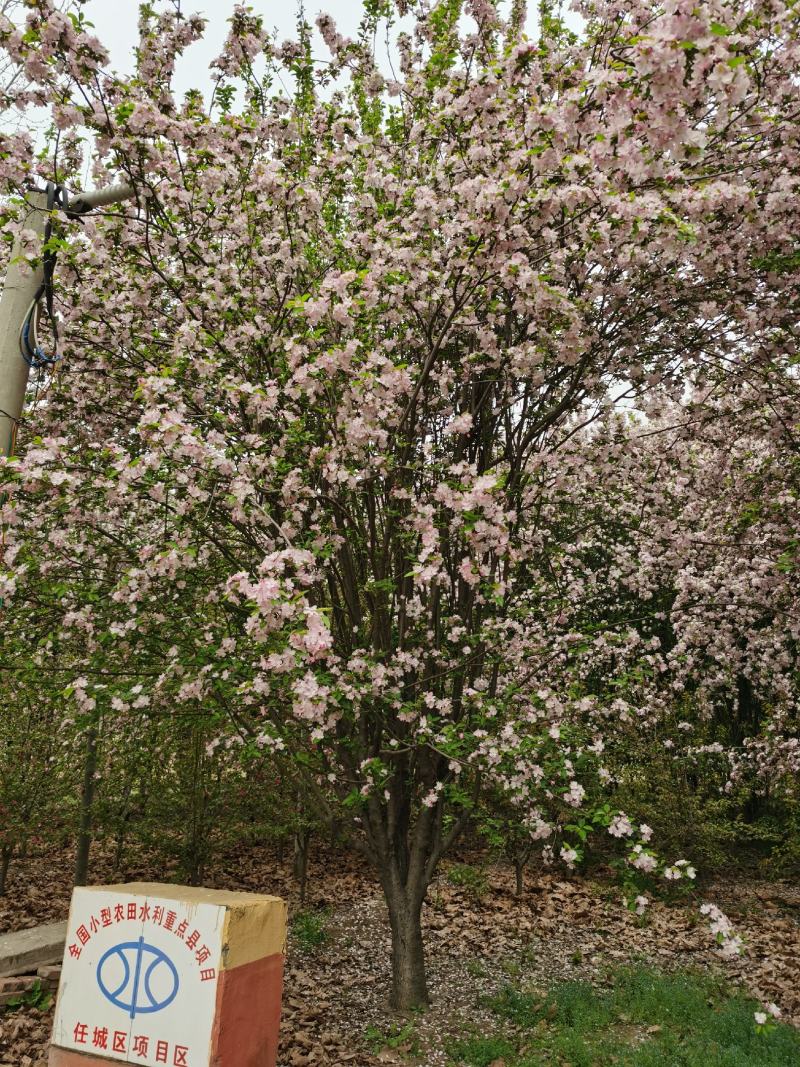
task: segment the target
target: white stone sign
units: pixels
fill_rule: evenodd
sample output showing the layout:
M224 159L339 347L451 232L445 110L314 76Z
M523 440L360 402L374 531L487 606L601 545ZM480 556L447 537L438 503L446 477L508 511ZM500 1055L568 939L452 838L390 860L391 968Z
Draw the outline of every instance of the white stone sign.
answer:
M67 943L53 1029L53 1044L91 1056L155 1067L206 1067L209 1060L224 933L226 908L213 903L137 895L111 889L86 887L74 891L67 932Z

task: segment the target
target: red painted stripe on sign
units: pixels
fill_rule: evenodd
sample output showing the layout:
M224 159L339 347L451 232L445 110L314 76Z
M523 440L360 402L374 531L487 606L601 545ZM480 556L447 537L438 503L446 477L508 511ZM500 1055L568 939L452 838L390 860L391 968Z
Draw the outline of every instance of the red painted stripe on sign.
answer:
M216 1016L212 1038L211 1067L276 1067L282 993L284 956L278 953L220 973L218 981Z

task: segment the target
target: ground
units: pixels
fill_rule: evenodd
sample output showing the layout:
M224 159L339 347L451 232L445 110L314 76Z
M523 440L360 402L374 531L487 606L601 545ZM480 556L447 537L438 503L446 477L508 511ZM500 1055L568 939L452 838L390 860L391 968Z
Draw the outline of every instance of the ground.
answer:
M786 1020L800 1026L800 892L791 885L740 879L703 886L701 896L724 908L745 938L746 954L732 961L721 960L694 901L675 905L654 905L642 920L621 907L619 890L602 873L568 882L561 873L541 871L531 875L521 898L514 897L511 870L471 854L444 868L430 892L424 915L432 1004L430 1011L400 1017L387 1007L389 936L384 907L368 871L352 858L317 848L312 864L307 901L301 908L288 861L280 862L272 849L255 847L220 860L206 883L215 887L275 893L288 898L293 918L286 972L280 1067L399 1064L435 1067L449 1063L468 1036L498 1032L498 1004L511 988L544 992L563 979L588 980L598 991L608 987L610 972L628 964L669 971L691 969L719 974L762 1002L776 1001ZM14 872L7 897L0 901L0 932L66 918L70 892L70 853L34 855ZM28 1007L0 1015L0 1065L43 1067L53 1010ZM150 867L144 858L124 871L124 880L164 878L163 868ZM94 882L120 881L107 857L95 857ZM472 1047L464 1062L506 1065L485 1043L486 1054ZM559 1058L531 1062L568 1063Z

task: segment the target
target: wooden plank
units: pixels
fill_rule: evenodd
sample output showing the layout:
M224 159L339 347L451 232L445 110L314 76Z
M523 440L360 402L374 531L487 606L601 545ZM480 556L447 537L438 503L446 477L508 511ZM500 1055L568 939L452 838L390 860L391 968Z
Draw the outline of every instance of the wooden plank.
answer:
M0 978L34 972L41 966L62 962L66 936L67 922L60 922L0 935Z

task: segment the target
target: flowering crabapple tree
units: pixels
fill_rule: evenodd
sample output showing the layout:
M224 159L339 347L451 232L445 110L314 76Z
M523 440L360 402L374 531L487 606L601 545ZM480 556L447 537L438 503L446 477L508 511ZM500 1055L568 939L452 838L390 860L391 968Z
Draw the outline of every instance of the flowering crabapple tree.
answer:
M583 685L604 699L585 708L584 729L596 716L614 723L604 729L606 770L618 779L615 795L631 794L631 786L641 779L640 795L655 785L646 779L668 760L707 789L754 799L768 791L774 803L791 803L796 794L798 740L797 660L798 632L796 511L799 492L797 459L798 387L793 372L756 389L751 383L720 396L715 386L699 388L681 403L652 408L647 418L616 413L560 448L557 471L563 487L542 494L554 509L547 567L556 585L578 593L562 606L565 627L577 636L597 632L580 663ZM623 671L612 661L622 640L632 649Z
M793 11L776 0L577 3L585 28L576 36L545 8L539 30L528 38L523 2L504 20L490 0L366 0L358 37L345 39L327 15L316 21L329 57L316 64L302 19L296 40L275 43L249 9L236 7L217 60L210 107L198 93L174 94L174 60L204 32L202 19L143 5L135 76L117 77L88 27L35 0L23 25L3 22L0 43L29 81L5 92L6 105L50 107L56 135L37 160L24 137L3 137L0 153L9 227L29 186L42 178L75 187L87 165L97 185L123 178L137 190L134 202L79 221L56 220L63 361L40 388L21 428L19 454L2 466L3 597L11 630L36 664L62 647L67 695L85 721L184 712L205 715L223 741L290 758L319 817L347 819L351 842L371 859L386 898L392 934L393 1002L402 1009L427 1000L420 911L438 864L492 792L501 788L534 841L564 837L561 858L573 865L588 834L600 830L628 843L631 862L675 879L689 866L658 861L632 818L608 805L603 754L621 718L601 713L616 682L630 704L656 716L666 697L640 663L653 647L621 615L598 625L580 605L599 571L562 539L582 501L579 455L602 480L631 461L607 436L584 429L619 405L678 404L700 383L722 395L751 382L768 397L794 353L796 294L798 45ZM397 49L390 75L379 66L372 46L387 30ZM637 570L636 539L618 540L627 577Z

